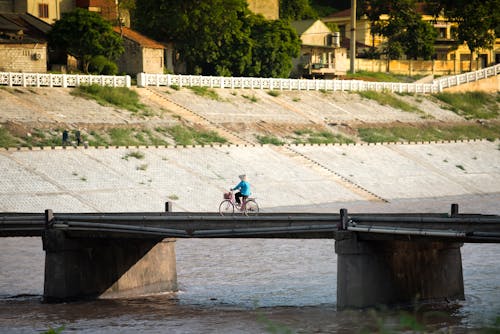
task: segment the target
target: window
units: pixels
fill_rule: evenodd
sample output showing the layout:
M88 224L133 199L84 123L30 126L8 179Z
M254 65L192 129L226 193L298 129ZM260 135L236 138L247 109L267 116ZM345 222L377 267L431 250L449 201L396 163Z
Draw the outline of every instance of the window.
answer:
M49 11L48 4L38 4L38 17L43 18L48 18L49 16Z
M439 38L445 39L446 37L447 39L446 32L446 28L439 28Z

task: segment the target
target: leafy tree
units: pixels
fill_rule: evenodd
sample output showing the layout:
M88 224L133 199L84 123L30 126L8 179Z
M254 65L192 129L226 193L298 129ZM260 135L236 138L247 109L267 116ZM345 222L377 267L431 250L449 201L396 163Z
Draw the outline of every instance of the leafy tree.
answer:
M500 35L500 0L427 0L434 9L436 15L443 13L449 20L458 24L457 35L457 44L467 43L471 54L471 61L473 53L482 48L491 49L495 41L495 33ZM470 64L470 71L472 68L472 61Z
M140 31L158 40L173 42L182 59L186 63L188 72L209 75L227 74L231 70L244 68L251 60L251 47L249 37L242 31L243 25L242 18L249 13L246 0L207 0L203 1L189 0L152 0L136 2L136 9L134 15L134 26Z
M88 68L90 60L95 56L101 55L111 60L115 60L122 54L124 50L121 38L113 30L111 24L103 19L99 14L79 8L72 12L62 13L62 18L55 23L48 36L49 44L52 48L60 49L81 61L84 72L88 73Z
M281 19L290 20L292 21L297 20L313 19L318 17L318 15L314 9L310 6L309 0L280 0L279 7L279 11L280 11L279 15Z
M388 59L394 59L399 58L402 54L406 54L410 58L415 59L421 57L425 59L430 59L434 53L434 43L437 33L430 23L422 21L421 15L416 12L415 0L366 0L363 9L371 22L372 40L376 34L384 36L388 39L383 48L383 52L387 55ZM388 20L380 20L381 14L385 14L389 16Z
M288 77L293 67L292 58L297 57L300 51L300 41L296 32L289 23L281 20L273 20L275 21L265 20L262 16L250 15L251 37L253 41L252 58L252 62L245 74L249 76L276 77Z
M233 76L247 75L262 76L286 76L287 70L291 69L291 57L298 55L297 45L300 45L298 37L289 24L282 21L267 21L263 18L252 13L248 10L246 0L206 0L202 1L192 0L152 0L137 2L133 20L135 28L147 35L159 40L172 42L180 56L180 60L186 62L187 72L194 74Z

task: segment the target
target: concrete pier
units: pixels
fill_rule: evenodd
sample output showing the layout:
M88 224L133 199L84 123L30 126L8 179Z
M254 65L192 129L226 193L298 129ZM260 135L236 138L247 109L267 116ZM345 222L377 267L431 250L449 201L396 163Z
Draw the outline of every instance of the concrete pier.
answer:
M335 244L335 250L338 256L337 287L337 309L369 307L386 304L404 303L427 300L464 299L464 290L460 247L462 243L452 243L417 241L358 241L352 233L341 240L337 240Z
M131 297L155 293L177 291L177 283L175 249L175 239L153 240L130 239L68 238L63 231L47 229L43 236L43 245L46 253L45 266L44 301L53 302L90 298L116 298Z

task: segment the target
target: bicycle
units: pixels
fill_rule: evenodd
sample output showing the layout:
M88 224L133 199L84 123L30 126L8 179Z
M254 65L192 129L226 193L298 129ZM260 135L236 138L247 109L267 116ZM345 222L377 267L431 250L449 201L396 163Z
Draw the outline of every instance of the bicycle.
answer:
M242 202L240 206L235 200L234 191L230 191L224 194L223 199L219 206L219 211L220 215L224 216L229 215L234 215L235 209L242 212L245 216L253 216L258 215L259 211L259 207L255 199L250 197L246 199L242 198Z

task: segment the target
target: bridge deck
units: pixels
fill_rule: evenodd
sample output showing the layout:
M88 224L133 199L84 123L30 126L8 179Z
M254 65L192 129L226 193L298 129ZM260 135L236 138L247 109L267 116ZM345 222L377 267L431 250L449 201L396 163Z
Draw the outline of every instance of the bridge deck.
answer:
M356 232L361 240L380 240L403 239L407 240L426 239L451 239L462 242L491 242L500 243L500 216L495 215L434 213L394 214L382 214L360 213L347 215L347 211L339 214L317 213L268 213L253 217L241 215L221 216L217 213L197 212L75 213L53 213L49 210L45 213L0 213L0 237L25 236L41 236L46 228L60 229L72 237L111 238L146 238L159 239L172 237L179 238L332 238L342 238L346 231Z

